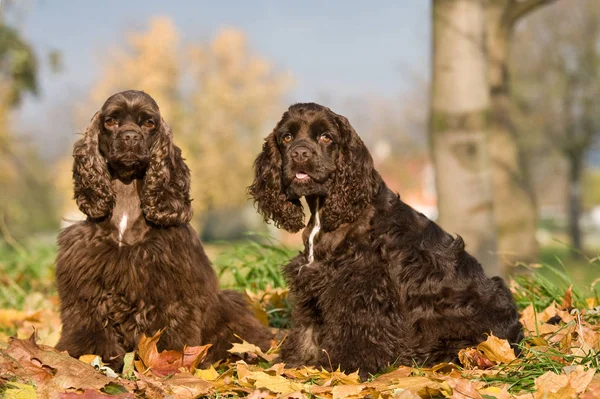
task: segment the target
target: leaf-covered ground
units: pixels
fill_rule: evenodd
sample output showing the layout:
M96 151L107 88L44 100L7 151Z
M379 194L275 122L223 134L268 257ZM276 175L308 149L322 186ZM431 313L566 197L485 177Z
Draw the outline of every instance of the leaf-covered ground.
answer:
M357 373L348 374L310 368L291 369L276 361L278 341L273 341L273 348L267 353L248 343L235 344L228 359L207 368L198 368L210 347L189 347L182 353L171 351L157 353L156 346L159 336L142 338L136 352L126 355L124 371L120 375L102 365L93 353L76 360L50 347L57 341L60 327L55 298L43 299L44 309L35 311L0 309L0 325L16 326L18 339L0 335L0 391L5 398L148 398L178 397L320 398L462 398L600 398L599 350L600 334L600 308L597 297L579 298L569 288L559 301L552 301L546 308L534 307L536 300L523 308L521 319L527 336L517 357L507 342L492 336L477 347L460 351L460 364L442 364L429 368L392 366L382 374L360 381ZM248 293L258 315L265 323L276 309L285 308L286 294L285 289L269 289L259 293ZM532 288L523 283L512 282L512 290L521 304L528 294L542 298L539 285ZM285 340L285 330L280 330L278 336Z

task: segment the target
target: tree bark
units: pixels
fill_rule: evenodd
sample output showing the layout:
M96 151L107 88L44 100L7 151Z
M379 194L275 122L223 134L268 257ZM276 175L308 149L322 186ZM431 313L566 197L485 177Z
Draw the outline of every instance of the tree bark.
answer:
M449 232L461 235L465 241L467 250L481 262L488 275L499 275L500 271L496 250L490 160L488 154L486 127L489 105L484 29L485 23L485 0L433 0L433 37L432 106L430 118L430 132L433 160L435 166L440 225Z
M488 143L492 169L493 196L499 258L505 271L517 261L531 262L537 259L539 248L536 238L537 210L533 193L527 177L526 166L519 148L517 133L511 119L511 99L508 66L509 47L513 22L510 12L513 3L509 0L489 1L486 11L486 32L488 56L488 79L490 87L491 109L488 128L489 132Z
M580 225L582 197L582 186L581 182L583 166L581 157L570 154L567 158L568 159L569 175L568 204L568 225L571 244L573 248L579 251L583 251L582 235Z

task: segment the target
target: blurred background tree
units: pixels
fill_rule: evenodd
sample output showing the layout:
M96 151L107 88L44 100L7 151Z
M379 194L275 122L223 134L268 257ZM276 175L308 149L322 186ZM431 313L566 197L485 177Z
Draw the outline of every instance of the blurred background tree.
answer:
M485 3L481 1L463 0L452 1L433 0L433 65L432 70L431 129L432 157L436 171L436 183L440 225L452 234L459 234L467 244L467 250L478 259L489 275L500 275L500 269L496 254L496 230L494 224L493 202L490 163L488 154L486 117L489 109L489 92L487 82L487 62L485 50Z
M519 145L518 134L512 114L512 97L509 65L511 44L515 27L531 13L556 0L489 0L486 5L486 17L485 21L488 81L490 93L490 109L488 123L488 146L490 151L494 213L497 235L497 249L503 267L514 266L515 262L530 262L537 260L539 248L536 237L537 225L537 206L526 166L525 155Z
M195 188L194 193L196 213L219 209L241 209L249 203L244 188L252 181L252 164L262 145L263 139L273 127L265 124L284 111L286 106L282 100L291 83L291 78L288 74L275 72L272 65L267 60L253 54L248 47L246 37L241 31L233 29L223 29L210 44L192 46L190 53L193 83L191 87L190 104L191 108L186 141L190 146L195 158L191 161Z
M12 241L13 235L19 238L34 232L43 232L56 228L52 190L43 163L36 150L29 142L17 139L11 132L11 117L13 110L19 106L23 97L28 93L38 95L38 59L31 47L14 27L7 25L3 12L0 17L0 188L0 240Z
M556 6L549 8L525 25L518 35L519 39L515 49L514 60L516 90L520 110L529 124L522 126L522 130L530 129L529 134L538 138L524 142L531 158L535 161L535 147L543 146L545 158L562 159L562 171L567 180L566 200L568 212L568 229L571 245L579 251L583 250L581 220L583 215L584 179L586 167L597 165L598 161L591 157L600 137L600 104L598 100L600 91L600 9L595 1L581 0L577 8L568 2L559 2ZM592 175L588 180L590 195L594 191L597 180ZM558 184L555 175L550 184Z

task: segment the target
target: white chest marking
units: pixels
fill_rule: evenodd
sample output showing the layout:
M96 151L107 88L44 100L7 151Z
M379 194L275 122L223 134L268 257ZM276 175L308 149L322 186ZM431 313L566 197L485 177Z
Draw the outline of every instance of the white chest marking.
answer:
M119 224L119 238L118 236L119 243L119 247L122 246L122 241L124 233L127 227L128 215L126 214L124 214Z
M312 264L314 260L314 239L319 232L321 227L320 221L319 206L319 201L318 197L316 201L315 214L315 224L309 236L308 242L309 248L308 264L305 266L308 266Z

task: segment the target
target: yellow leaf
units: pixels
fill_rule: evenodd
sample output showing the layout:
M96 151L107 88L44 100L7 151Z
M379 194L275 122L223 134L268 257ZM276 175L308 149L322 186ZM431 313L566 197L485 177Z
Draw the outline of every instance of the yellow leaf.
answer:
M37 393L35 388L31 385L24 384L16 382L10 382L6 384L8 388L3 392L3 398L8 399L37 399Z
M199 370L195 370L194 375L196 377L206 381L214 381L219 377L219 373L215 370L213 366L211 364L210 368L206 369Z
M81 361L87 364L92 364L92 363L95 359L99 357L99 356L92 354L85 354L87 355L83 355L78 358Z
M253 372L247 378L254 380L254 386L257 388L264 388L269 390L272 392L282 394L288 394L293 392L300 391L304 389L304 385L287 379L281 376L272 376L263 372Z
M595 306L595 302L596 304L595 298L591 297L590 298L586 298L586 302L588 309L593 309Z
M487 339L487 340L479 344L476 348L484 354L486 358L494 362L499 363L510 363L516 359L514 352L507 340L500 339L492 334L490 334Z
M350 396L355 396L359 394L363 389L366 386L361 384L359 385L339 385L332 388L333 399L344 399Z
M267 361L270 362L278 356L274 354L266 354L257 346L253 344L244 341L241 343L234 343L232 347L227 351L235 354L239 354L250 353L255 354Z

